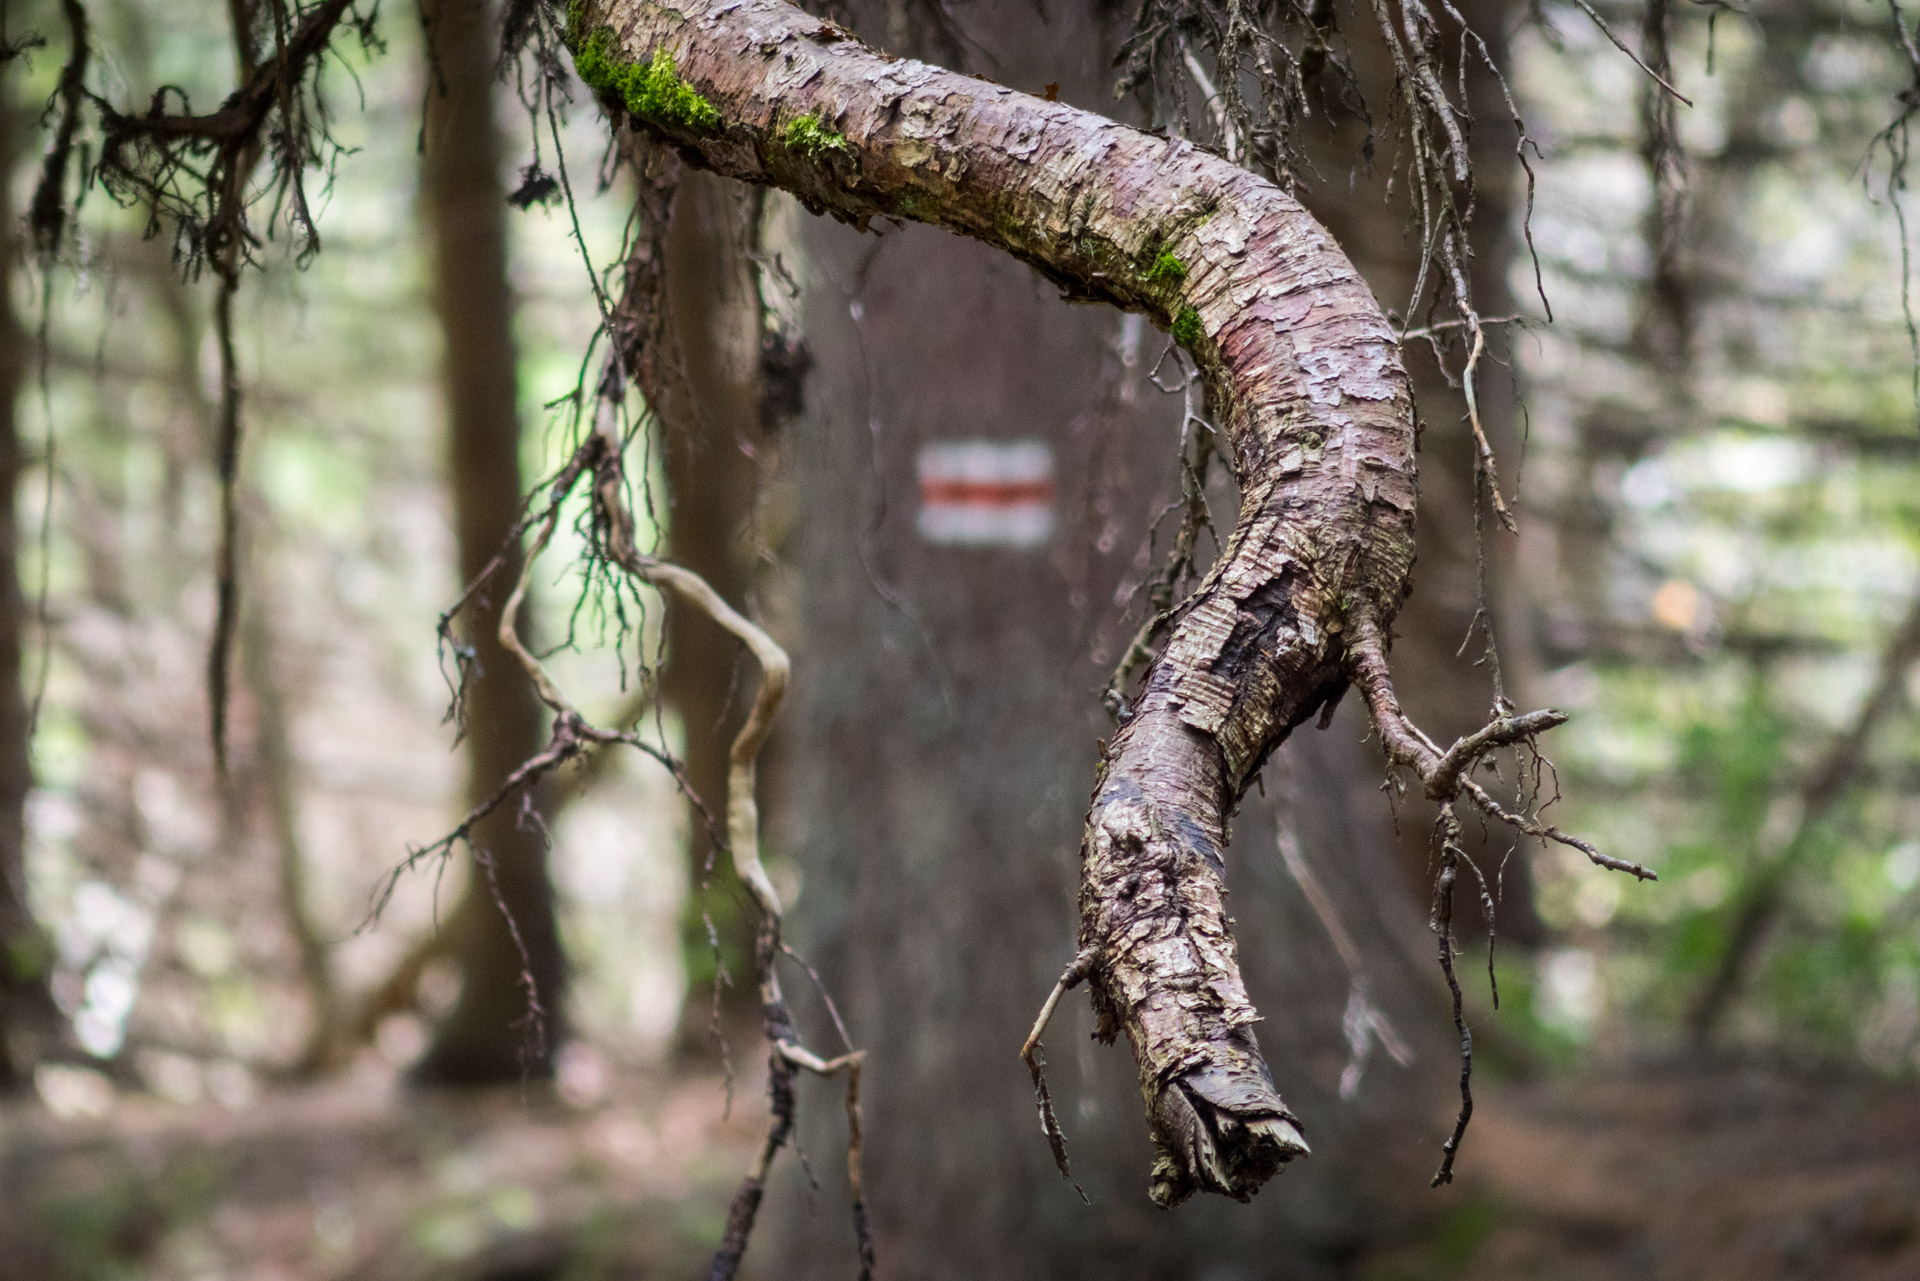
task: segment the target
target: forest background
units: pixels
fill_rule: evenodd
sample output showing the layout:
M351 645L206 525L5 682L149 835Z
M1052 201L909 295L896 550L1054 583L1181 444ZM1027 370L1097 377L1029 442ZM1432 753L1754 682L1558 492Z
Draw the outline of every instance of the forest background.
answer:
M768 751L769 868L867 1063L868 1182L883 1270L894 1275L1391 1276L1902 1275L1920 1251L1920 1189L1894 1158L1920 1135L1920 450L1901 205L1910 62L1892 6L1850 1L1594 7L1691 105L1675 105L1579 5L1468 5L1498 49L1533 144L1522 170L1488 112L1478 289L1501 323L1486 409L1517 536L1478 516L1468 439L1445 387L1426 377L1419 618L1437 636L1397 660L1407 701L1449 732L1473 728L1493 696L1474 621L1490 610L1508 694L1573 714L1545 743L1558 768L1557 823L1661 874L1639 886L1561 848L1487 837L1476 847L1504 869L1496 1014L1484 978L1466 990L1486 1094L1454 1188L1428 1193L1424 1174L1453 1114L1451 1029L1425 923L1426 819L1376 789L1385 769L1353 711L1281 751L1237 820L1229 874L1265 1043L1317 1150L1246 1206L1148 1207L1130 1067L1075 1009L1052 1031L1053 1083L1091 1209L1054 1172L1015 1051L1072 945L1078 806L1111 719L1100 702L1169 540L1199 407L1151 325L1059 301L1028 269L924 227L854 231L704 179L681 190L672 270L690 409L663 404L654 531L795 651L795 705ZM35 946L9 945L52 1005L5 1103L1 1233L20 1276L637 1276L698 1268L762 1124L757 1036L714 975L742 974L742 897L723 869L704 892L700 827L655 761L611 757L553 787L547 862L569 988L545 1063L521 1027L488 1025L486 1054L444 1050L501 954L461 858L418 869L367 923L381 878L466 809L437 621L472 571L447 370L462 303L449 301L433 121L473 88L410 11L383 14L378 46L343 40L327 85L337 152L313 195L324 250L303 262L283 226L232 300L246 424L236 496L244 535L227 775L215 775L204 677L219 538L217 281L184 278L142 211L90 192L59 260L36 259L25 230L66 47L55 7L12 3L4 35L49 37L7 63L5 143L22 691L34 730L22 869ZM511 76L491 92L500 141L478 196L502 212L511 307L512 493L566 461L562 416L598 319L590 269L620 262L635 198L587 92L556 122L521 109ZM984 3L842 14L872 42L1133 120L1110 86L1130 12ZM631 680L588 643L549 662L577 702L640 730L699 779L742 715L751 677L715 639L648 609L643 643L663 669ZM1038 440L1054 460L1053 528L1036 546L982 549L927 541L920 517L923 446ZM222 8L126 0L94 6L97 92L136 105L167 83L211 104L233 83ZM849 1272L837 1086L802 1093L807 1172L786 1166L747 1264L765 1277ZM1406 216L1350 136L1328 134L1307 197L1391 307L1406 288ZM532 583L538 635L593 634L564 545ZM493 1089L453 1091L435 1062L486 1063ZM567 157L572 199L525 183Z

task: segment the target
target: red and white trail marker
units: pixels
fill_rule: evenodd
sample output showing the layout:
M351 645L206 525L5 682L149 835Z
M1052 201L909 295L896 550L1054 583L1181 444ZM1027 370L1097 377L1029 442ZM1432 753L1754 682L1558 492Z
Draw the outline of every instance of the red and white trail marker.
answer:
M1014 441L965 440L932 442L923 446L917 459L921 502L917 524L920 535L931 543L956 546L1034 548L1049 541L1055 528L1055 486L1052 448L1044 441L1032 438Z

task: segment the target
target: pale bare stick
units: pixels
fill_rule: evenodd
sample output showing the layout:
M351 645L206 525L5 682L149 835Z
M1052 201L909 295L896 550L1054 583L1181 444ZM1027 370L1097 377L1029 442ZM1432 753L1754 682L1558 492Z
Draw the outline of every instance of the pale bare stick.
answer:
M1062 1177L1072 1184L1084 1202L1091 1202L1071 1173L1064 1136L1052 1104L1045 1076L1045 1062L1041 1039L1063 995L1078 985L1091 970L1095 957L1091 950L1083 950L1070 962L1046 999L1031 1031L1021 1049L1021 1058L1027 1065L1033 1080L1042 1128Z
M1494 455L1482 424L1477 400L1476 383L1477 366L1484 350L1484 329L1477 317L1470 322L1473 333L1473 347L1463 372L1462 384L1478 455L1478 462L1485 479L1488 492L1497 515L1508 532L1517 534L1517 526L1500 492Z

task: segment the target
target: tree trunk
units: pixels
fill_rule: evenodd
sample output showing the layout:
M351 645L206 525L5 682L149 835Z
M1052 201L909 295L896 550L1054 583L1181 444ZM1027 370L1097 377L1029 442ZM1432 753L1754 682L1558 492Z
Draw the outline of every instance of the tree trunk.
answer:
M522 499L511 296L507 277L506 200L499 173L501 148L492 95L499 40L489 7L467 0L441 0L428 11L429 71L423 169L424 206L433 241L436 307L446 336L445 375L450 471L462 582L477 577L508 540ZM463 986L414 1075L426 1083L483 1084L548 1072L564 1008L564 964L556 926L541 805L527 813L507 805L478 825L473 834L474 865L453 922ZM465 620L474 659L466 706L469 802L480 802L543 743L542 714L526 674L497 643L498 612L520 572L517 548Z
M1236 826L1235 890L1249 990L1286 1025L1273 1062L1321 1152L1253 1215L1219 1203L1190 1206L1169 1222L1142 1196L1139 1091L1124 1057L1092 1045L1093 1017L1081 1004L1062 1011L1048 1040L1078 1178L1095 1194L1088 1211L1053 1169L1016 1049L1072 947L1077 800L1091 789L1095 742L1113 729L1098 695L1125 642L1115 592L1145 575L1145 524L1176 485L1180 401L1156 394L1143 377L1167 339L1105 310L1065 308L1031 271L977 245L916 226L875 238L817 219L803 237L809 344L822 362L790 441L804 516L791 553L804 593L790 721L792 815L776 831L804 877L794 916L801 951L822 965L870 1060L866 1080L868 1193L885 1271L927 1278L1239 1274L1285 1250L1301 1276L1330 1275L1352 1243L1389 1230L1407 1188L1421 1186L1439 1139L1448 1049L1424 926L1395 875L1375 749L1361 745L1357 711L1285 750L1304 806L1293 823L1346 928L1367 950L1371 998L1435 1070L1411 1076L1377 1055L1353 1099L1340 1098L1350 983L1318 918L1282 868L1268 804L1248 804ZM927 542L918 531L917 458L923 445L979 438L1042 441L1053 453L1059 533L1038 549L967 548ZM1077 10L1042 25L1018 2L981 16L1004 80L1025 87L1065 79L1068 100L1106 101L1101 35ZM776 1185L767 1233L749 1255L771 1277L843 1276L853 1245L840 1216L813 1210L797 1170ZM837 1168L820 1157L844 1139L833 1084L805 1087L804 1122L823 1207L841 1192ZM795 993L815 1029L828 1026L821 1008Z
M18 571L19 540L16 501L23 460L16 408L27 363L27 343L12 309L14 273L23 244L14 212L0 200L0 1091L13 1090L31 1080L33 1064L57 1037L61 1021L48 987L53 948L34 920L27 894L25 860L25 808L31 784L29 711L23 688L23 649L28 619ZM0 189L9 190L26 122L14 98L13 75L0 72L0 171Z
M1089 982L1102 1039L1125 1032L1132 1047L1153 1144L1152 1197L1163 1205L1201 1189L1245 1199L1290 1158L1305 1154L1299 1119L1281 1100L1251 1026L1258 1021L1224 910L1227 820L1290 731L1319 712L1325 724L1349 682L1359 686L1392 766L1405 767L1443 804L1465 799L1501 814L1470 773L1490 750L1558 724L1559 714L1505 714L1444 752L1401 711L1384 657L1394 615L1410 587L1415 423L1391 327L1346 256L1290 196L1219 158L1054 102L869 51L842 29L772 1L591 4L573 10L569 38L583 78L637 126L675 143L687 162L750 182L783 186L808 206L864 228L877 218L920 220L966 234L1031 265L1070 297L1143 312L1167 328L1196 364L1241 492L1239 520L1202 585L1178 609L1117 734L1102 746L1082 845L1080 954L1067 977ZM991 635L1047 614L1047 604L983 625L964 571L935 556L939 595L916 604L887 567L918 550L886 513L902 511L896 481L918 466L931 508L927 456L912 464L888 453L885 385L924 382L930 362L871 360L908 327L903 310L869 334L861 385L852 389L874 453L835 460L838 478L857 477L861 462L884 488L851 552L944 679L969 749L1047 776L1042 742L967 723L966 699L1008 697L1024 712L1042 708L1058 688L1063 637L1050 638L1055 680L1021 684ZM968 830L960 808L984 790L964 770L925 771L893 842L835 841L840 856L865 854L860 893L908 861L929 887L927 902L957 918L950 895L995 894L1003 930L1032 869L993 867L996 841L967 841L967 860L937 871L946 834ZM1047 338L955 291L924 237L913 235L917 288L937 290L937 350L987 348L1001 332L1042 363L1046 381L1028 390L1035 405L1073 365ZM968 964L968 951L992 933L987 919L960 937L937 936L903 890L887 900L895 929L918 931L892 977L921 979L912 1009L925 1013L929 967L992 982L987 965ZM973 367L964 387L965 418L937 425L927 399L903 393L904 419L955 434L1010 435L1011 420L1043 425L1026 402L991 411L1014 382L997 366ZM900 706L890 734L863 732L872 758L830 724L835 749L873 775L911 764L903 732L935 741L942 725L932 708ZM988 1247L978 1224L943 1201L930 1231L951 1244L939 1267ZM848 318L868 316L877 255L827 276L849 296ZM942 655L942 622L967 629L976 667ZM983 589L1014 592L1021 572L1009 562L983 569ZM809 495L829 523L857 508L821 485ZM1269 1028L1287 1058L1304 1043L1298 1019ZM860 823L882 821L876 805L828 801L858 811ZM846 677L820 681L827 697L847 700Z
M699 574L735 608L744 606L754 564L747 540L755 493L754 453L759 442L758 302L751 258L753 222L758 203L746 188L694 170L682 178L674 201L666 255L664 377L656 407L663 424L664 462L669 497L668 546L671 559ZM751 703L739 683L739 647L712 620L692 609L668 611L668 658L660 691L684 724L686 773L694 791L717 814L724 805L730 745ZM710 918L720 941L718 959L735 981L735 1002L752 1000L749 902L726 858L716 858L708 832L696 813L689 824L690 886L708 886L689 898L681 932L690 982L681 1042L692 1049L704 1043L715 956L706 928Z

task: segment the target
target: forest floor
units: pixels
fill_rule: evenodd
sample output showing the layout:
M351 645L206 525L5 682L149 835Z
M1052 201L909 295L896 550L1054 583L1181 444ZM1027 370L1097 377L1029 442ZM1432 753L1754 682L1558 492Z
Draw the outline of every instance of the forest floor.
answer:
M0 1112L0 1281L221 1276L236 1281L489 1281L698 1275L763 1123L755 1083L739 1081L732 1116L723 1119L724 1087L716 1074L610 1076L592 1102L561 1103L545 1090L446 1097L414 1094L368 1069L320 1085L274 1087L240 1110L123 1096L105 1118L60 1120L35 1104ZM1859 1281L1920 1277L1920 1088L1856 1080L1822 1079L1720 1065L1604 1072L1483 1089L1462 1166L1467 1173L1422 1234L1354 1260L1355 1281L1584 1281L1836 1278Z
M1920 1087L1855 1078L1793 1074L1732 1065L1674 1064L1593 1073L1483 1090L1461 1162L1473 1174L1422 1240L1369 1259L1358 1275L1369 1281L1461 1277L1484 1281L1785 1281L1801 1277L1835 1281L1909 1281L1920 1276Z

